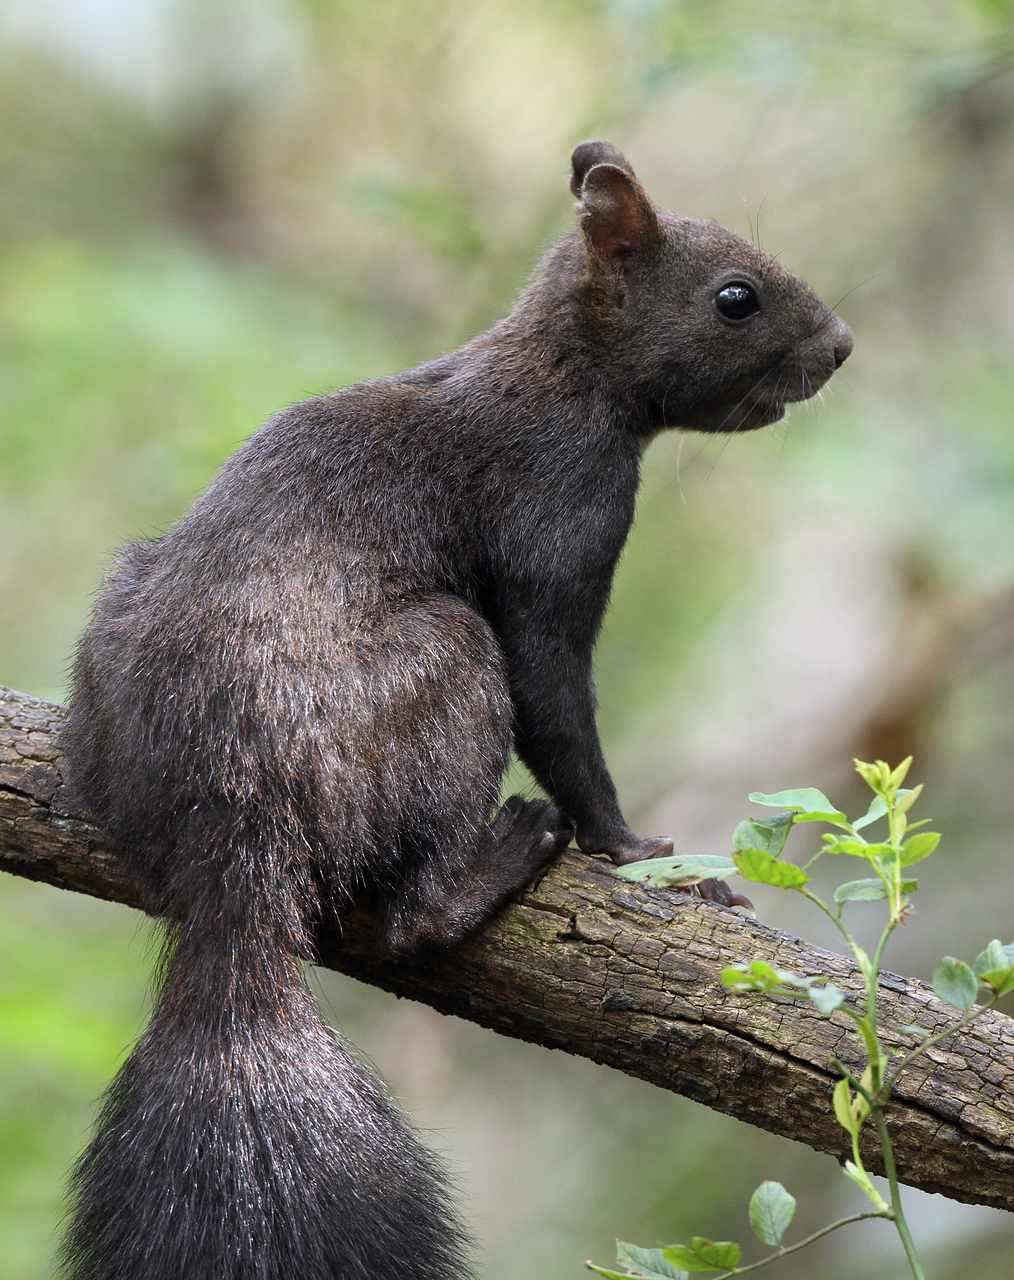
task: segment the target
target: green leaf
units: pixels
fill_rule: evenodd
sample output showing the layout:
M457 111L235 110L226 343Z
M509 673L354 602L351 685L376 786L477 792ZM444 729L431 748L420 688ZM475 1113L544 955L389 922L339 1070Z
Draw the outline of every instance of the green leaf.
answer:
M632 1274L635 1280L654 1280L654 1278L649 1276L645 1278L644 1273L640 1273L640 1279L636 1273L624 1272L619 1272L608 1268L604 1268L592 1263L590 1261L585 1264L587 1270L606 1278L604 1280L631 1280Z
M884 1210L888 1207L867 1173L856 1166L852 1160L846 1160L843 1167L845 1173L863 1192L879 1210Z
M939 998L962 1010L968 1010L975 1002L980 982L969 965L953 957L945 957L934 971L932 982L933 989Z
M714 1242L707 1238L694 1236L692 1240L692 1246L704 1261L710 1263L715 1269L732 1269L738 1265L742 1257L742 1251L738 1243L727 1241Z
M875 794L865 815L852 823L853 829L857 831L865 828L886 815L887 811L887 804L883 797Z
M733 835L733 848L740 851L749 848L759 848L777 858L782 853L793 824L794 816L791 812L777 813L768 819L747 819L739 823Z
M648 883L655 887L684 887L712 878L722 879L737 872L736 866L727 856L707 855L673 856L643 860L614 869L614 874L628 881Z
M870 1105L858 1088L852 1099L853 1112L857 1125L861 1126L870 1113ZM873 1095L873 1066L867 1065L860 1078L860 1083L867 1093Z
M1004 970L989 971L982 975L982 980L989 985L997 996L1005 996L1014 990L1014 965Z
M990 986L997 995L1005 995L1014 990L1014 944L1003 945L999 939L993 939L976 959L973 968L980 980Z
M775 990L780 986L781 980L777 970L766 961L756 960L747 965L739 964L728 967L722 971L722 982L726 988L736 991L752 990L767 993Z
M913 761L913 756L909 755L894 769L890 775L889 782L892 788L896 790L899 788L906 778Z
M751 792L747 799L756 804L791 811L795 822L827 822L838 826L847 827L847 819L822 792L815 788L798 788L772 793Z
M887 893L884 883L879 877L844 882L834 890L834 899L836 903L877 901L886 897ZM901 884L901 892L907 895L918 891L919 882L913 879L904 879Z
M730 966L723 970L721 977L724 986L735 992L753 991L791 995L806 993L815 982L820 980L816 977L804 977L772 966L769 962L757 959L748 965L741 963Z
M723 969L721 973L721 982L726 989L733 991L742 991L754 989L754 984L745 964L734 964Z
M847 830L849 825L846 816L841 812L830 810L823 811L802 812L795 814L795 823L799 824L806 823L827 823Z
M703 1262L690 1246L678 1245L668 1246L663 1252L669 1262L682 1268L688 1273L692 1272L696 1273L711 1271L720 1269Z
M999 939L993 939L987 946L976 958L973 964L973 971L978 975L983 975L988 971L1005 969L1014 964L1014 944L1005 947Z
M847 1079L843 1077L836 1085L833 1092L833 1103L834 1113L840 1125L851 1135L856 1135L859 1131L853 1111L850 1089Z
M792 1221L796 1207L796 1199L777 1181L765 1181L754 1191L749 1204L749 1215L752 1228L761 1242L770 1246L778 1246Z
M870 763L854 759L853 763L856 771L877 795L883 795L889 785L890 771L887 765L881 761Z
M847 902L864 901L874 901L885 898L887 892L883 881L877 877L846 882L838 886L834 892L834 901L839 904Z
M887 815L887 803L883 796L878 794L874 796L865 815L852 823L853 830L859 831ZM911 789L900 789L896 799L901 800L911 794ZM925 819L921 825L930 819ZM918 824L912 824L913 827Z
M822 1015L828 1017L844 1003L845 995L838 987L831 983L827 983L824 987L811 987L808 992L809 999Z
M664 1257L669 1261L691 1273L726 1270L736 1267L742 1256L741 1246L733 1242L714 1242L707 1238L694 1236L690 1245L673 1245L662 1250Z
M831 833L825 833L822 837L824 848L822 852L833 855L845 855L857 857L870 861L882 856L884 851L889 850L891 846L886 844L869 844L861 840L841 836Z
M617 1239L616 1246L617 1252L616 1263L635 1275L645 1277L649 1280L654 1280L658 1277L668 1280L688 1280L687 1272L675 1266L665 1258L661 1249L653 1248L643 1248Z
M767 884L786 889L799 889L809 882L809 877L803 869L793 864L781 861L762 849L750 848L735 852L733 856L737 867L744 877L754 882Z
M796 812L837 812L831 801L817 788L798 788L784 790L774 793L751 792L748 797L750 802L766 806Z
M937 846L940 840L940 834L935 832L923 832L907 839L902 846L901 853L901 867L907 867L915 864L930 856Z
M776 972L781 983L782 984L808 993L814 983L821 980L818 976L810 976L804 977L777 967Z

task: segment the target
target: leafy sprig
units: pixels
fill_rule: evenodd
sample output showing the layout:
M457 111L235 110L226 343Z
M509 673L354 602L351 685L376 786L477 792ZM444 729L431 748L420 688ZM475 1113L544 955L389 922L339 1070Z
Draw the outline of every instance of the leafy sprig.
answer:
M758 958L726 967L721 982L731 994L775 996L809 1002L825 1018L837 1012L851 1020L866 1058L858 1076L837 1062L831 1064L840 1075L829 1100L835 1119L848 1137L851 1152L842 1169L873 1207L838 1220L789 1246L782 1242L794 1216L796 1201L778 1182L763 1181L750 1199L749 1218L756 1237L776 1251L743 1266L740 1244L695 1235L687 1242L652 1250L617 1241L617 1270L588 1263L588 1269L610 1280L689 1280L690 1274L707 1273L724 1280L764 1268L841 1228L872 1219L890 1221L896 1229L914 1280L926 1278L905 1217L885 1110L898 1077L934 1045L968 1026L1014 988L1014 945L992 940L971 964L945 956L933 972L933 989L939 998L962 1012L960 1020L934 1033L912 1023L895 1028L896 1034L917 1039L908 1050L890 1050L882 1041L877 1002L882 956L893 932L911 913L911 899L921 885L907 871L935 853L941 834L925 830L929 820L911 822L909 814L921 796L922 786L904 787L912 762L911 756L892 770L884 761L853 763L873 795L866 812L852 821L815 787L749 795L752 803L778 811L769 817L746 819L736 827L729 856L668 857L629 865L616 873L624 878L663 887L684 887L707 878L733 875L804 896L832 922L855 960L863 980L863 995L857 1003L821 975L798 975ZM841 883L828 903L811 888L810 870L820 858L841 856L861 860L872 874ZM845 921L846 908L865 903L886 903L886 919L872 956L859 944ZM791 830L808 823L828 826L816 851L802 865L782 858ZM864 1165L859 1140L867 1127L875 1129L891 1200L884 1199ZM870 840L863 832L880 823L887 825L879 839Z

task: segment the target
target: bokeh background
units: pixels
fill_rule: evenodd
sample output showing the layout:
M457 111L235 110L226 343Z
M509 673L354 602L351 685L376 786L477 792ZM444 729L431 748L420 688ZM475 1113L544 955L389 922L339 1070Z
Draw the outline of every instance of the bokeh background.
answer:
M892 966L926 978L943 950L969 958L990 938L1014 936L1010 830L1014 827L1014 11L1009 0L740 1L736 0L384 0L6 0L0 29L0 681L43 696L65 696L68 658L104 563L121 540L159 530L182 512L224 458L277 407L346 382L388 373L452 347L503 313L541 250L573 217L566 182L571 145L596 134L622 145L657 202L756 236L839 306L857 333L856 353L818 403L793 409L789 423L744 438L667 437L652 447L635 530L621 568L598 659L602 730L630 819L640 830L673 832L680 848L723 853L749 790L819 784L845 807L859 805L849 760L912 753L944 845L926 871L917 917L893 945ZM800 1196L799 1225L814 1228L858 1199L833 1161L586 1062L510 1041L335 977L319 975L321 998L455 1169L487 1279L582 1276L585 1257L610 1262L614 1235L651 1245L695 1232L745 1238L745 1199L762 1177L778 1177ZM151 957L148 928L134 912L6 878L0 888L0 1277L29 1280L50 1276L65 1169L85 1139L97 1097L143 1022ZM1014 1276L1011 1218L911 1193L912 1221L938 1279ZM879 1226L834 1238L777 1274L801 1276L904 1275L894 1235ZM773 923L830 944L821 921L758 889L758 909Z

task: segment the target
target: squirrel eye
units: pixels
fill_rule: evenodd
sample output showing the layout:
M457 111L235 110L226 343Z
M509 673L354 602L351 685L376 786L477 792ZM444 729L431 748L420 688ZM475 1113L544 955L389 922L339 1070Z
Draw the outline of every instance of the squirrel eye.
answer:
M744 282L735 281L723 286L715 295L715 304L721 316L728 321L743 321L760 310L760 303L756 293L752 286Z

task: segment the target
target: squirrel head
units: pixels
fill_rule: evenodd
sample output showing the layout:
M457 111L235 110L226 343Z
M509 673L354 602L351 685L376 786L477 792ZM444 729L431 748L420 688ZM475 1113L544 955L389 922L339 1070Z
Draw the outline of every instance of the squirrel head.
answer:
M605 374L632 394L653 430L674 426L714 432L734 432L765 426L782 418L788 403L807 399L823 386L852 351L852 336L848 326L801 281L767 253L713 221L682 217L655 208L625 157L608 142L582 142L573 152L570 186L577 199L578 235L571 238L572 287L577 291L579 323L602 356Z

